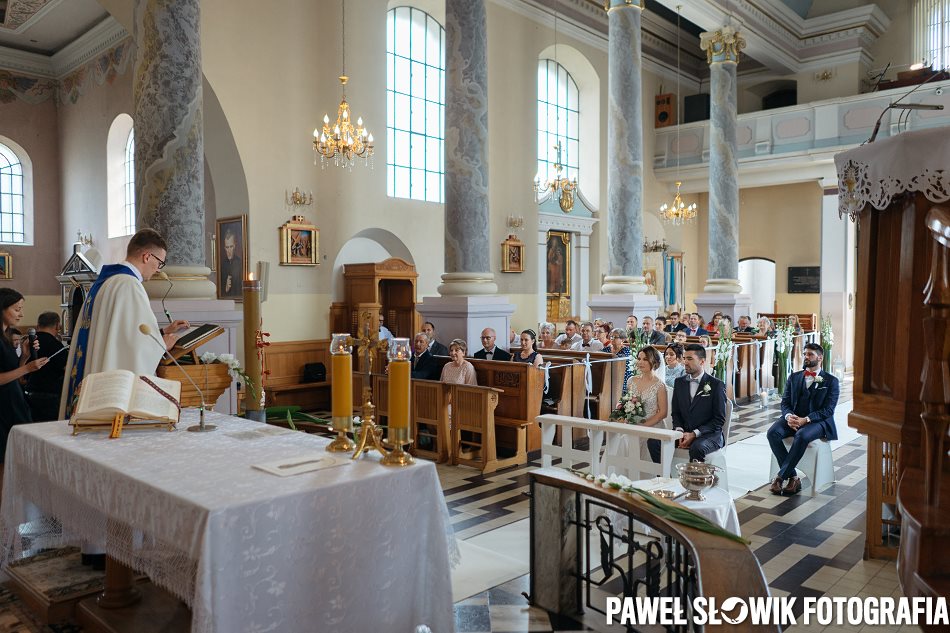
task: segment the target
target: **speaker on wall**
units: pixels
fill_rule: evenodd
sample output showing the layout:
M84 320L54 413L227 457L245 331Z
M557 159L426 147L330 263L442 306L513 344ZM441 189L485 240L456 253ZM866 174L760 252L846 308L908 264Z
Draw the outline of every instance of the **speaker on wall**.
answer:
M666 93L655 96L655 128L660 128L676 124L676 95L672 93Z
M684 100L684 122L688 123L710 119L710 96L707 92L686 96Z

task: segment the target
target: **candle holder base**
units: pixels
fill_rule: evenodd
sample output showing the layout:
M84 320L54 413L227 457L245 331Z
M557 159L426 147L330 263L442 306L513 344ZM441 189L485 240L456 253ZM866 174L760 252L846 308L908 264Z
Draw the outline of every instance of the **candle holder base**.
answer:
M387 466L406 466L415 463L415 460L412 455L405 451L402 446L397 445L393 450L389 452L380 460L380 464Z
M203 425L195 425L187 427L187 431L192 432L206 432L215 431L217 428L217 426L212 424L207 424Z
M345 431L339 431L337 437L326 447L326 451L331 452L351 452L355 449L356 445L347 435Z

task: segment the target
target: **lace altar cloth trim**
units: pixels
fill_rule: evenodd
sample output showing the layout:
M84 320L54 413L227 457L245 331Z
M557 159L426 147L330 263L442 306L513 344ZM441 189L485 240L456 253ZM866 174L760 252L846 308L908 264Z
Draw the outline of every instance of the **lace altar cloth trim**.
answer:
M921 192L930 202L941 203L950 200L950 127L908 132L837 154L835 158L839 187L839 216L849 215L853 220L866 203L881 211L890 205L894 197L907 192Z
M453 620L449 568L458 562L458 549L434 464L424 462L401 469L382 468L375 457L313 473L279 479L250 465L322 452L327 440L218 414L209 414L208 421L220 427L212 434L186 433L185 428L197 421L194 410L187 410L176 431L128 432L115 441L95 432L73 436L63 421L13 427L8 442L0 519L3 564L20 557L27 549L103 542L108 553L186 601L193 610L192 631L203 633L324 630L365 632L371 630L410 631L422 623L436 630L452 630Z

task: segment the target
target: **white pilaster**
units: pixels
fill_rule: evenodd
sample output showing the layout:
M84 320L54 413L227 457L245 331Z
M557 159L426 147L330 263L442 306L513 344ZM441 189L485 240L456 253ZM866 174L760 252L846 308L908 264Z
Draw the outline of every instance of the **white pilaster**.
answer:
M508 350L509 333L511 318L516 306L509 303L507 297L501 296L482 295L478 296L454 296L426 297L416 306L423 319L433 323L443 344L455 338L461 338L467 342L470 355L481 348L480 335L483 329L489 327L495 330L497 336L496 345Z

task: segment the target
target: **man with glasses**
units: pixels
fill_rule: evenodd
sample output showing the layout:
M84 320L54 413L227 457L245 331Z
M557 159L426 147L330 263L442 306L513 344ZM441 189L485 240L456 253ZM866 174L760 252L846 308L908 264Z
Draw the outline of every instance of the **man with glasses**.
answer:
M511 360L511 356L509 352L496 346L496 333L494 329L490 328L485 328L481 333L480 340L484 348L474 353L474 358L484 360L490 360L507 361Z
M96 281L90 289L77 322L67 363L67 379L63 386L59 419L68 419L82 379L89 374L118 369L125 369L137 375L154 375L163 351L138 329L144 323L154 332L162 336L166 347L171 348L177 338L176 333L190 326L187 321L177 320L160 329L142 282L150 279L165 266L167 251L165 240L154 229L142 229L133 236L128 245L126 258L122 263L103 266Z

